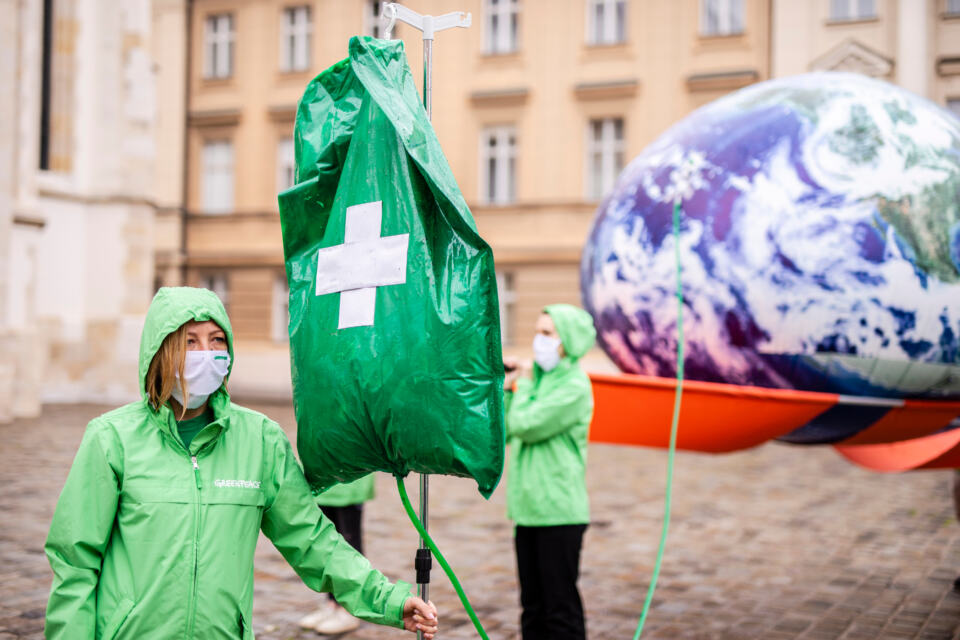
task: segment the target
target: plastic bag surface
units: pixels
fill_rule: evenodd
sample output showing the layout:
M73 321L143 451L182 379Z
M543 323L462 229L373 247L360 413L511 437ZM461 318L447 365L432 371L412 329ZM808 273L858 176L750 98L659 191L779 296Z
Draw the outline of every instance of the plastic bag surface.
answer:
M412 472L473 477L485 498L492 493L502 473L504 453L503 374L496 279L492 251L479 235L420 101L400 42L357 37L350 40L349 57L319 75L309 84L298 106L295 133L297 184L279 196L289 298L291 362L299 453L308 480L316 491L378 470L402 476Z

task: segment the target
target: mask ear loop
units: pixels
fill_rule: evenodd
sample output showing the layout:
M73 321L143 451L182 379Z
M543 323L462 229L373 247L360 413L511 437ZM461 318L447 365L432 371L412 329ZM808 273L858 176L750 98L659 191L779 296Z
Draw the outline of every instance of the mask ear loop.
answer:
M232 361L229 350L225 351L226 356L213 356L214 364L219 358L224 358L227 362L225 370L220 385L217 390L211 393L211 397L221 389L227 392L227 382L231 369Z

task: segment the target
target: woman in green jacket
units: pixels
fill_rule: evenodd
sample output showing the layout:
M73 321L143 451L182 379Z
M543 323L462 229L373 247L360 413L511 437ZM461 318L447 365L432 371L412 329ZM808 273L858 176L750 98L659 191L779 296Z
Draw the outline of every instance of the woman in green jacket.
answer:
M252 639L253 558L259 532L263 531L311 589L332 593L358 618L432 636L437 630L436 608L409 593L410 584L390 582L337 534L331 522L321 515L283 430L263 415L233 404L224 386L233 360L233 338L227 314L216 295L204 289L161 288L149 307L141 340L139 370L142 399L96 418L88 425L56 507L45 549L54 574L45 627L47 639Z
M537 321L531 379L523 376L524 369L516 359L506 358L505 396L507 437L511 449L507 483L508 517L516 523L515 542L522 609L521 626L523 640L570 640L586 638L582 603L577 586L580 552L589 514L585 475L588 430L593 410L593 397L590 381L577 362L594 344L595 331L590 314L572 305L558 304L546 307Z

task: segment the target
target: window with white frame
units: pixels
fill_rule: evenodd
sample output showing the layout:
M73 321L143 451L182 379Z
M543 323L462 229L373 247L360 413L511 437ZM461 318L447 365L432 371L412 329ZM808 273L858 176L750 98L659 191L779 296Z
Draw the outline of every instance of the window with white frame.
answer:
M272 296L271 315L271 331L273 342L284 343L289 341L288 327L289 323L289 286L285 273L280 273L274 279Z
M364 6L364 32L368 35L377 38L385 38L386 36L384 29L385 26L382 20L383 13L382 0L363 0Z
M513 273L499 270L496 270L496 277L498 292L501 338L502 345L511 345L513 342L513 332L512 330L514 321L516 296Z
M208 140L203 144L202 159L202 208L205 213L228 213L233 209L234 201L234 153L232 141L227 140Z
M876 9L875 0L831 0L830 7L830 19L836 21L843 21L871 19L876 17Z
M229 78L233 72L234 36L233 15L228 13L207 16L205 23L204 48L204 77L209 78Z
M278 193L286 190L295 185L295 170L294 141L292 137L286 137L278 140L277 151L277 187Z
M515 201L516 170L516 135L514 126L497 126L485 128L481 136L481 200L486 204L507 204Z
M615 44L625 42L626 38L626 0L588 0L588 43L594 45Z
M199 286L208 289L217 295L226 309L229 307L229 282L228 275L222 271L217 273L207 273L202 275L199 279Z
M960 0L946 0L945 5L944 14L952 16L960 15Z
M310 63L312 29L311 14L311 8L306 6L284 8L282 18L280 40L280 65L281 71L288 72L308 70Z
M701 0L700 7L700 34L707 36L719 36L741 34L744 30L743 0Z
M624 124L622 118L591 119L588 125L587 163L588 167L587 195L589 199L599 200L611 190L624 164Z
M516 51L518 47L519 11L519 0L484 0L485 53L494 54L510 53Z

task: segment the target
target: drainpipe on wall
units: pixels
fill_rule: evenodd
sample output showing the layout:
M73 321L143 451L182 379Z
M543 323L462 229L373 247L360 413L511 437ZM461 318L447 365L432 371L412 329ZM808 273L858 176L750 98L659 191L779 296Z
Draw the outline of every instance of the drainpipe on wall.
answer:
M777 0L769 0L768 5L768 18L766 27L767 37L767 49L766 53L767 61L766 77L761 77L760 81L766 81L774 78L774 64L773 59L774 53L773 49L774 29L775 24L774 19L774 11L776 10Z
M185 73L184 108L182 186L180 216L180 284L184 286L188 285L187 244L187 209L189 186L190 153L189 144L189 115L191 92L192 37L193 0L186 0L185 9Z

